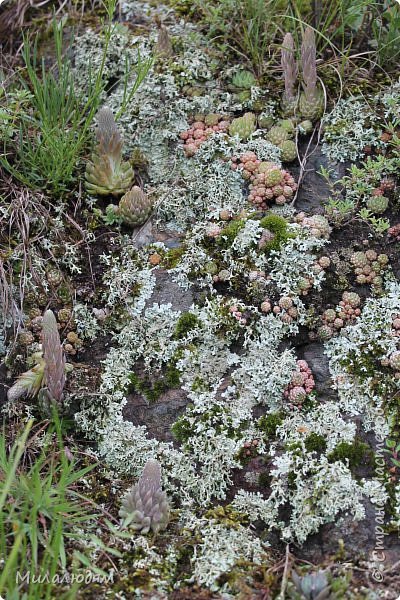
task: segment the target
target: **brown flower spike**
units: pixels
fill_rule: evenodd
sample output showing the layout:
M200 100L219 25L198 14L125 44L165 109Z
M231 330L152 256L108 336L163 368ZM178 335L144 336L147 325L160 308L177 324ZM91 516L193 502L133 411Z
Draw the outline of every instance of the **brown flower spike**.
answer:
M65 380L65 356L61 344L56 319L52 310L47 310L43 316L42 333L43 358L45 363L44 372L44 385L47 389L51 399L59 403L61 402Z
M314 121L320 117L323 111L323 97L322 90L318 87L317 82L316 53L316 48L314 30L308 26L304 33L301 49L301 61L303 80L303 91L300 96L299 105L299 109L302 116L306 119Z
M289 102L295 102L297 94L295 88L297 79L298 71L295 55L295 46L293 37L291 33L286 33L283 42L281 52L281 65L283 73L285 85L284 101Z

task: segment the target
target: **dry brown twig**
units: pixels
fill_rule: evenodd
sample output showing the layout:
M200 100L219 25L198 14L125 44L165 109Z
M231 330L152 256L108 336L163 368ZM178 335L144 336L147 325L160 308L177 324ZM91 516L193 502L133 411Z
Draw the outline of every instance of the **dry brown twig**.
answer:
M285 559L284 568L282 578L281 588L279 596L279 600L284 600L285 598L286 589L288 581L291 553L290 554L289 544L286 545Z

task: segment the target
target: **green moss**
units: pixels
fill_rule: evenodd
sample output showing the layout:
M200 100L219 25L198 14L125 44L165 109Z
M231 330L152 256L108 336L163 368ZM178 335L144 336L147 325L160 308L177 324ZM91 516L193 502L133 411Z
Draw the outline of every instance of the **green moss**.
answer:
M172 389L176 388L180 386L180 373L178 369L173 365L169 364L166 371L165 378L168 388Z
M220 246L227 248L231 246L240 231L244 228L246 222L243 218L238 220L233 220L223 229L218 237L218 242Z
M194 391L206 392L209 391L209 385L207 385L203 379L199 376L197 376L194 380L191 389Z
M135 373L131 373L128 377L132 385L129 387L133 387L131 388L136 389L136 387L139 383L139 378Z
M171 361L166 368L165 374L159 379L153 382L146 378L142 379L135 374L134 373L129 376L132 384L132 388L138 393L142 394L149 402L154 402L158 400L162 394L166 392L167 390L179 387L180 383L180 374L173 361Z
M293 489L296 485L296 481L297 479L296 474L294 471L290 471L287 476L288 486L288 487Z
M276 233L282 233L286 232L287 226L287 221L282 217L276 214L270 213L265 216L260 220L260 224L263 228L267 228Z
M147 379L141 379L135 374L131 374L130 379L132 384L132 388L138 393L142 394L150 403L156 401L164 390L159 381L153 384Z
M355 468L366 462L371 462L371 458L372 452L370 446L356 439L354 443L342 442L338 444L335 448L328 456L330 462L340 461L345 462L348 460L350 468Z
M346 576L333 578L330 583L331 587L331 590L335 597L340 598L345 598L345 595L349 587L349 582L351 578L351 573Z
M305 445L306 449L310 452L314 451L319 452L324 452L327 447L327 443L324 436L315 433L311 433L305 440Z
M184 416L179 417L175 423L171 427L171 431L175 439L181 443L185 443L193 433L193 428L186 417ZM191 406L189 404L188 408Z
M159 380L154 383L152 390L150 391L150 395L149 400L155 401L168 389L166 384L163 380Z
M281 413L275 413L263 416L258 420L258 427L265 435L269 439L274 439L276 436L276 432L277 428L281 425L283 421L283 417Z
M386 491L388 495L388 500L386 504L386 509L388 516L392 519L397 521L397 505L396 486L396 482L391 480L391 474L387 471L387 483L385 487ZM390 530L391 531L399 530L397 526L393 527L394 523L393 522L391 527L389 522Z
M264 472L259 475L258 481L259 485L263 488L267 488L270 486L272 479L271 475L267 472Z
M188 332L195 328L199 321L198 317L192 313L188 312L181 313L181 315L176 325L175 333L175 337L179 339L183 338Z
M266 243L263 249L264 252L268 252L272 250L279 250L282 244L284 244L288 239L293 237L295 235L287 231L288 222L284 218L275 214L271 213L263 217L260 221L260 226L271 231L275 235L274 239Z
M180 247L169 249L165 255L163 259L163 264L167 269L171 269L176 267L179 263L182 257L186 250L185 246L178 246Z

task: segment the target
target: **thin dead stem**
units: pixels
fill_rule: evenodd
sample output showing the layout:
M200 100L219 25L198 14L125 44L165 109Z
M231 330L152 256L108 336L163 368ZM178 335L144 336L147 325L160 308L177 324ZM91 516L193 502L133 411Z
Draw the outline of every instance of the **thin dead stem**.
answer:
M289 571L289 566L291 554L290 553L289 544L286 545L285 560L283 573L281 587L279 598L279 600L284 600L285 598L286 589L288 581Z

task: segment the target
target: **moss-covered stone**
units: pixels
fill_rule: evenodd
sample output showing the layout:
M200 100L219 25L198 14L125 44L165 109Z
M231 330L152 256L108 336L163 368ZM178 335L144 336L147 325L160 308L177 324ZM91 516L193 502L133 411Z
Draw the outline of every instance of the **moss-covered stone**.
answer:
M335 448L328 456L330 462L340 461L349 463L349 467L353 469L364 463L371 463L372 452L369 445L359 440L355 440L354 443L342 442L338 444Z
M189 312L185 312L181 314L176 325L175 337L179 339L183 338L188 332L194 329L199 322L197 316Z
M260 430L264 433L267 438L271 440L275 438L277 429L283 422L283 417L281 413L273 413L261 417L258 422L258 426Z
M169 389L173 389L179 387L180 383L180 374L173 361L171 361L167 366L165 372L160 379L153 381L147 378L142 379L136 374L132 373L130 376L132 387L136 392L141 394L150 402L154 402L158 400L162 394L166 392Z
M260 221L260 226L268 230L274 234L274 238L266 243L263 247L263 252L268 252L272 250L279 250L282 244L284 244L289 238L294 237L292 233L288 232L288 224L286 220L282 217L275 214L271 213L263 217Z
M178 369L174 365L170 364L167 368L165 376L165 380L169 388L171 389L179 387L180 383L180 373Z
M323 436L316 433L312 433L305 439L305 446L307 451L311 452L315 451L316 452L323 452L327 449L327 444L326 440Z
M182 257L186 250L185 246L181 246L169 249L165 255L163 259L163 264L166 268L171 269L176 267L179 263Z
M246 515L238 511L229 505L225 506L218 506L214 507L206 512L205 515L207 518L212 519L226 526L236 528L240 525L248 524L249 520Z
M267 472L264 472L259 475L258 482L261 488L267 488L270 486L272 479L271 475Z
M236 220L232 220L222 231L218 238L218 242L221 246L226 247L230 247L238 234L244 227L246 222L244 219L240 219Z
M183 416L179 417L175 423L171 427L171 431L174 437L177 441L181 443L185 443L192 434L193 433L193 429L187 418L183 415Z

